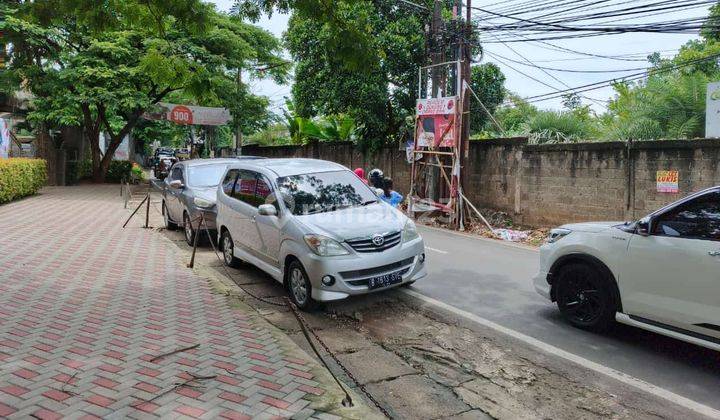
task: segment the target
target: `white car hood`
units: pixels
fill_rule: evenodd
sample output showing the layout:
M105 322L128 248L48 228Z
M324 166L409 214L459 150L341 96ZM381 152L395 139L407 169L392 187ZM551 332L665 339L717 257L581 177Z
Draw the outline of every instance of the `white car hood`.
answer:
M398 231L402 230L407 219L401 212L385 204L378 203L365 206L357 206L330 212L296 216L297 220L301 222L307 229L309 233L318 233L339 240L344 240L362 237L368 237L374 234Z
M612 222L589 222L577 223L562 225L561 228L571 230L577 232L581 232L598 233L613 227L619 225L623 224L623 222L614 221Z

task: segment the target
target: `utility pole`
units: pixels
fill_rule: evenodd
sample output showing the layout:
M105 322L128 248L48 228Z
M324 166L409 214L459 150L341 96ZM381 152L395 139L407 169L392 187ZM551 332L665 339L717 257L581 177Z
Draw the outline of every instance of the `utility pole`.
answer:
M472 37L471 4L471 0L466 0L466 17L464 35L461 39L461 44L462 50L459 58L463 60L462 64L461 91L463 101L462 108L463 113L461 117L462 123L462 130L460 138L461 143L460 154L461 174L459 182L463 193L465 188L469 183L469 179L468 175L469 171L470 123L470 96L463 88L465 82L470 86L471 80ZM462 16L460 10L458 15ZM462 208L459 212L462 213Z
M432 79L431 94L433 98L440 96L442 80L442 66L436 66L444 61L444 44L442 34L444 28L442 16L442 5L441 0L435 0L434 4L430 35L431 60L433 65L431 68ZM426 196L435 202L439 199L439 188L440 168L434 166L430 166L427 171L426 188ZM440 134L436 132L436 135Z
M235 143L234 148L237 156L242 156L243 139L242 134L240 127L239 121L235 121ZM237 94L239 96L241 92L242 83L241 70L239 67L237 70L236 78Z

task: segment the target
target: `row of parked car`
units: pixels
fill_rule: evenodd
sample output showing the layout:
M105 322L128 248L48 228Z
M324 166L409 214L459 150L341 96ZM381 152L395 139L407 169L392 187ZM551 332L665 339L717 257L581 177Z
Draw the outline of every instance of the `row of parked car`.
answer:
M197 235L210 232L210 240L217 241L227 266L237 266L243 261L257 266L286 287L291 298L298 307L308 310L320 302L343 299L349 296L384 290L398 286L406 286L426 276L424 244L413 221L377 197L376 193L348 168L332 162L310 159L267 159L247 156L242 158L188 160L175 163L163 183L162 211L167 230L183 228L187 244L192 245ZM200 227L201 216L205 227Z

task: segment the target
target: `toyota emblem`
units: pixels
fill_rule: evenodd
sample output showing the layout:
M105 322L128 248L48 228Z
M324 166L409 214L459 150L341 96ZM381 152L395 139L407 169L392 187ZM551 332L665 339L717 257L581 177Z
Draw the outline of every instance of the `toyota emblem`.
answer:
M376 246L378 247L383 245L385 240L383 236L379 234L377 234L372 237L372 243Z

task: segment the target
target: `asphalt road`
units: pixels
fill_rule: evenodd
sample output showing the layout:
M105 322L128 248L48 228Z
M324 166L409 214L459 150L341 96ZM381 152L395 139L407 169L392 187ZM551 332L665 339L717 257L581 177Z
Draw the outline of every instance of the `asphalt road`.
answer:
M632 327L618 325L611 331L602 335L590 333L571 327L562 320L556 306L536 293L531 281L539 262L539 253L532 249L527 249L500 242L475 238L423 227L419 227L426 244L428 260L429 276L415 284L413 289L427 296L443 302L592 361L630 375L716 409L720 409L720 353Z

